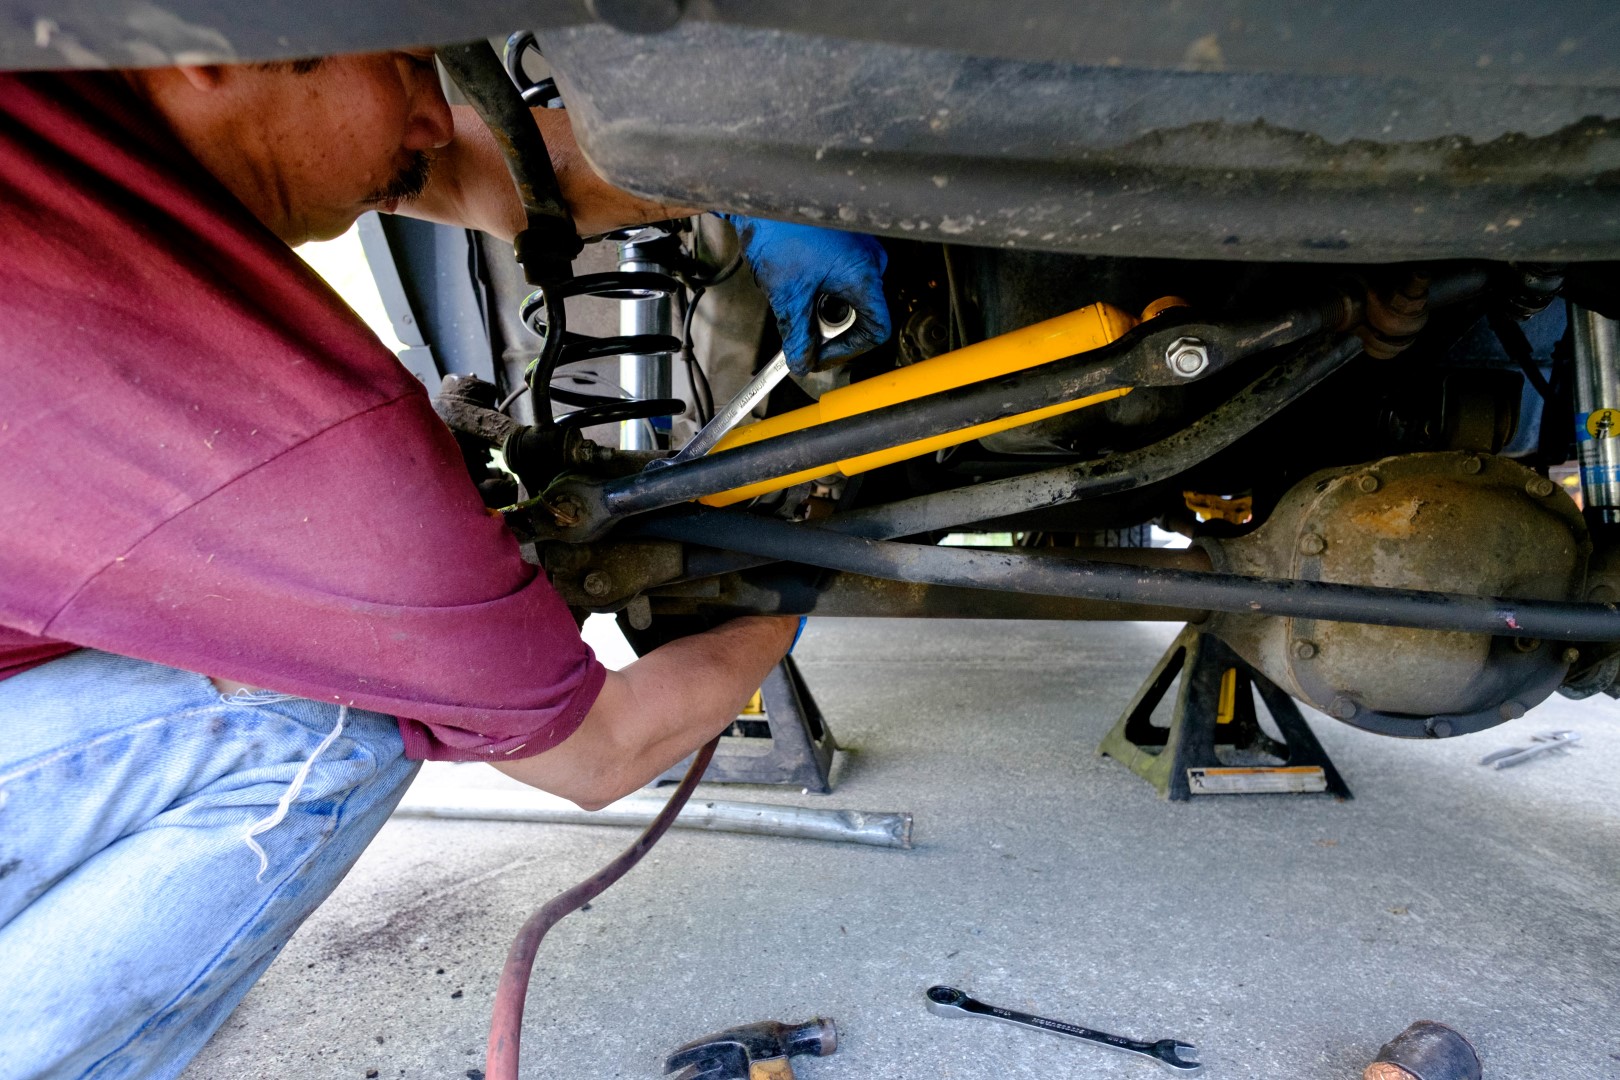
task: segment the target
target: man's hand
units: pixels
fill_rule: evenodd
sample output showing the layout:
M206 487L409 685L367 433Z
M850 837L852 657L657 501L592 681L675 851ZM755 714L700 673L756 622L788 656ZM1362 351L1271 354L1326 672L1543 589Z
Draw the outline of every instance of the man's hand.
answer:
M538 788L569 799L588 810L599 809L645 785L731 725L760 684L793 643L801 621L796 617L749 616L735 619L709 631L665 644L618 672L609 671L603 689L578 729L566 740L542 755L494 764L502 773Z
M861 234L727 214L721 215L736 228L745 258L775 312L788 365L795 374L827 369L886 342L892 332L881 280L887 264L886 251L873 237ZM821 343L814 307L819 293L837 297L847 302L856 313L855 325L830 343Z

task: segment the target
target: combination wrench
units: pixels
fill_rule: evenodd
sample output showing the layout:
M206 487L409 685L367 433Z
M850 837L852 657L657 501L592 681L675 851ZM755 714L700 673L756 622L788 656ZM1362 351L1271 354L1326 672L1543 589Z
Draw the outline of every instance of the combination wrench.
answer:
M927 1008L937 1015L953 1018L979 1016L1065 1036L1151 1058L1184 1075L1195 1075L1201 1071L1203 1065L1196 1060L1197 1048L1193 1044L1171 1039L1164 1039L1151 1043L1126 1038L1059 1021L1005 1009L984 1003L953 987L937 985L926 990Z
M785 352L779 351L734 398L719 410L710 422L672 457L650 461L646 467L649 471L685 462L705 455L784 380L789 370ZM821 293L816 304L817 325L823 342L831 341L850 329L858 319L853 307L835 297Z

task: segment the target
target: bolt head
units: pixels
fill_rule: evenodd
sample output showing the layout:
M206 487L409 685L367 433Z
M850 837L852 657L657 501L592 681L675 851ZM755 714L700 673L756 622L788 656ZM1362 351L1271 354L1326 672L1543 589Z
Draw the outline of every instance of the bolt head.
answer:
M582 581L582 587L584 592L591 597L598 598L608 595L612 591L613 584L610 576L600 571L594 571L587 574Z
M1576 663L1580 657L1580 652L1577 648L1569 647L1564 650L1562 654L1562 658L1565 664L1572 665Z
M1553 494L1557 489L1557 485L1550 479L1538 476L1530 479L1526 482L1525 489L1529 495L1539 498L1544 498Z
M1319 647L1312 641L1302 639L1295 642L1293 651L1296 658L1303 660L1310 660L1319 654Z
M1318 533L1310 532L1301 536L1299 542L1299 550L1305 555L1320 555L1325 551L1327 543L1324 537Z
M1183 337L1175 340L1166 349L1166 362L1173 373L1184 378L1192 378L1201 375L1209 366L1210 361L1208 348L1199 338Z
M549 504L549 508L552 515L557 524L567 527L578 523L584 517L584 506L578 499L568 495L564 495Z
M1502 704L1499 709L1499 715L1505 720L1514 720L1523 717L1527 711L1524 705L1517 701L1510 700Z
M1471 475L1479 474L1482 471L1484 464L1483 460L1477 455L1469 455L1462 460L1461 464L1461 468L1464 473Z
M1452 723L1445 719L1437 718L1430 721L1428 729L1432 736L1438 738L1446 738L1452 736L1454 729Z
M1370 474L1364 474L1357 480L1357 487L1364 493L1370 494L1378 491L1381 485L1380 479L1376 475Z
M1348 697L1341 696L1334 699L1328 710L1330 716L1342 720L1348 720L1354 718L1359 710L1358 705Z

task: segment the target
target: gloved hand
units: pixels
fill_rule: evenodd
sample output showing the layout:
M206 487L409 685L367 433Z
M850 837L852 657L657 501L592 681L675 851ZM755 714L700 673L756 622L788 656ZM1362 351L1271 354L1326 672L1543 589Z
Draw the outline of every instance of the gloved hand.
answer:
M892 329L881 281L887 262L887 252L869 235L721 213L737 231L744 256L775 313L789 367L796 375L830 368L887 341ZM818 293L844 299L856 312L856 322L834 341L822 344L813 311Z

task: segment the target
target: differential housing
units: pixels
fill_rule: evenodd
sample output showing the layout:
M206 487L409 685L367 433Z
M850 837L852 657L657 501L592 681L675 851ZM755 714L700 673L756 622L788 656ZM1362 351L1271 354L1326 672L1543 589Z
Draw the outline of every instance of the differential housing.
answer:
M1465 451L1406 455L1313 473L1287 493L1265 525L1239 539L1205 542L1217 570L1251 575L1540 600L1568 600L1580 596L1592 548L1579 508L1555 483L1510 460ZM1336 718L1370 731L1405 737L1443 737L1477 731L1522 715L1560 686L1572 660L1563 644L1527 638L1322 621L1223 614L1213 617L1209 629L1293 695Z

